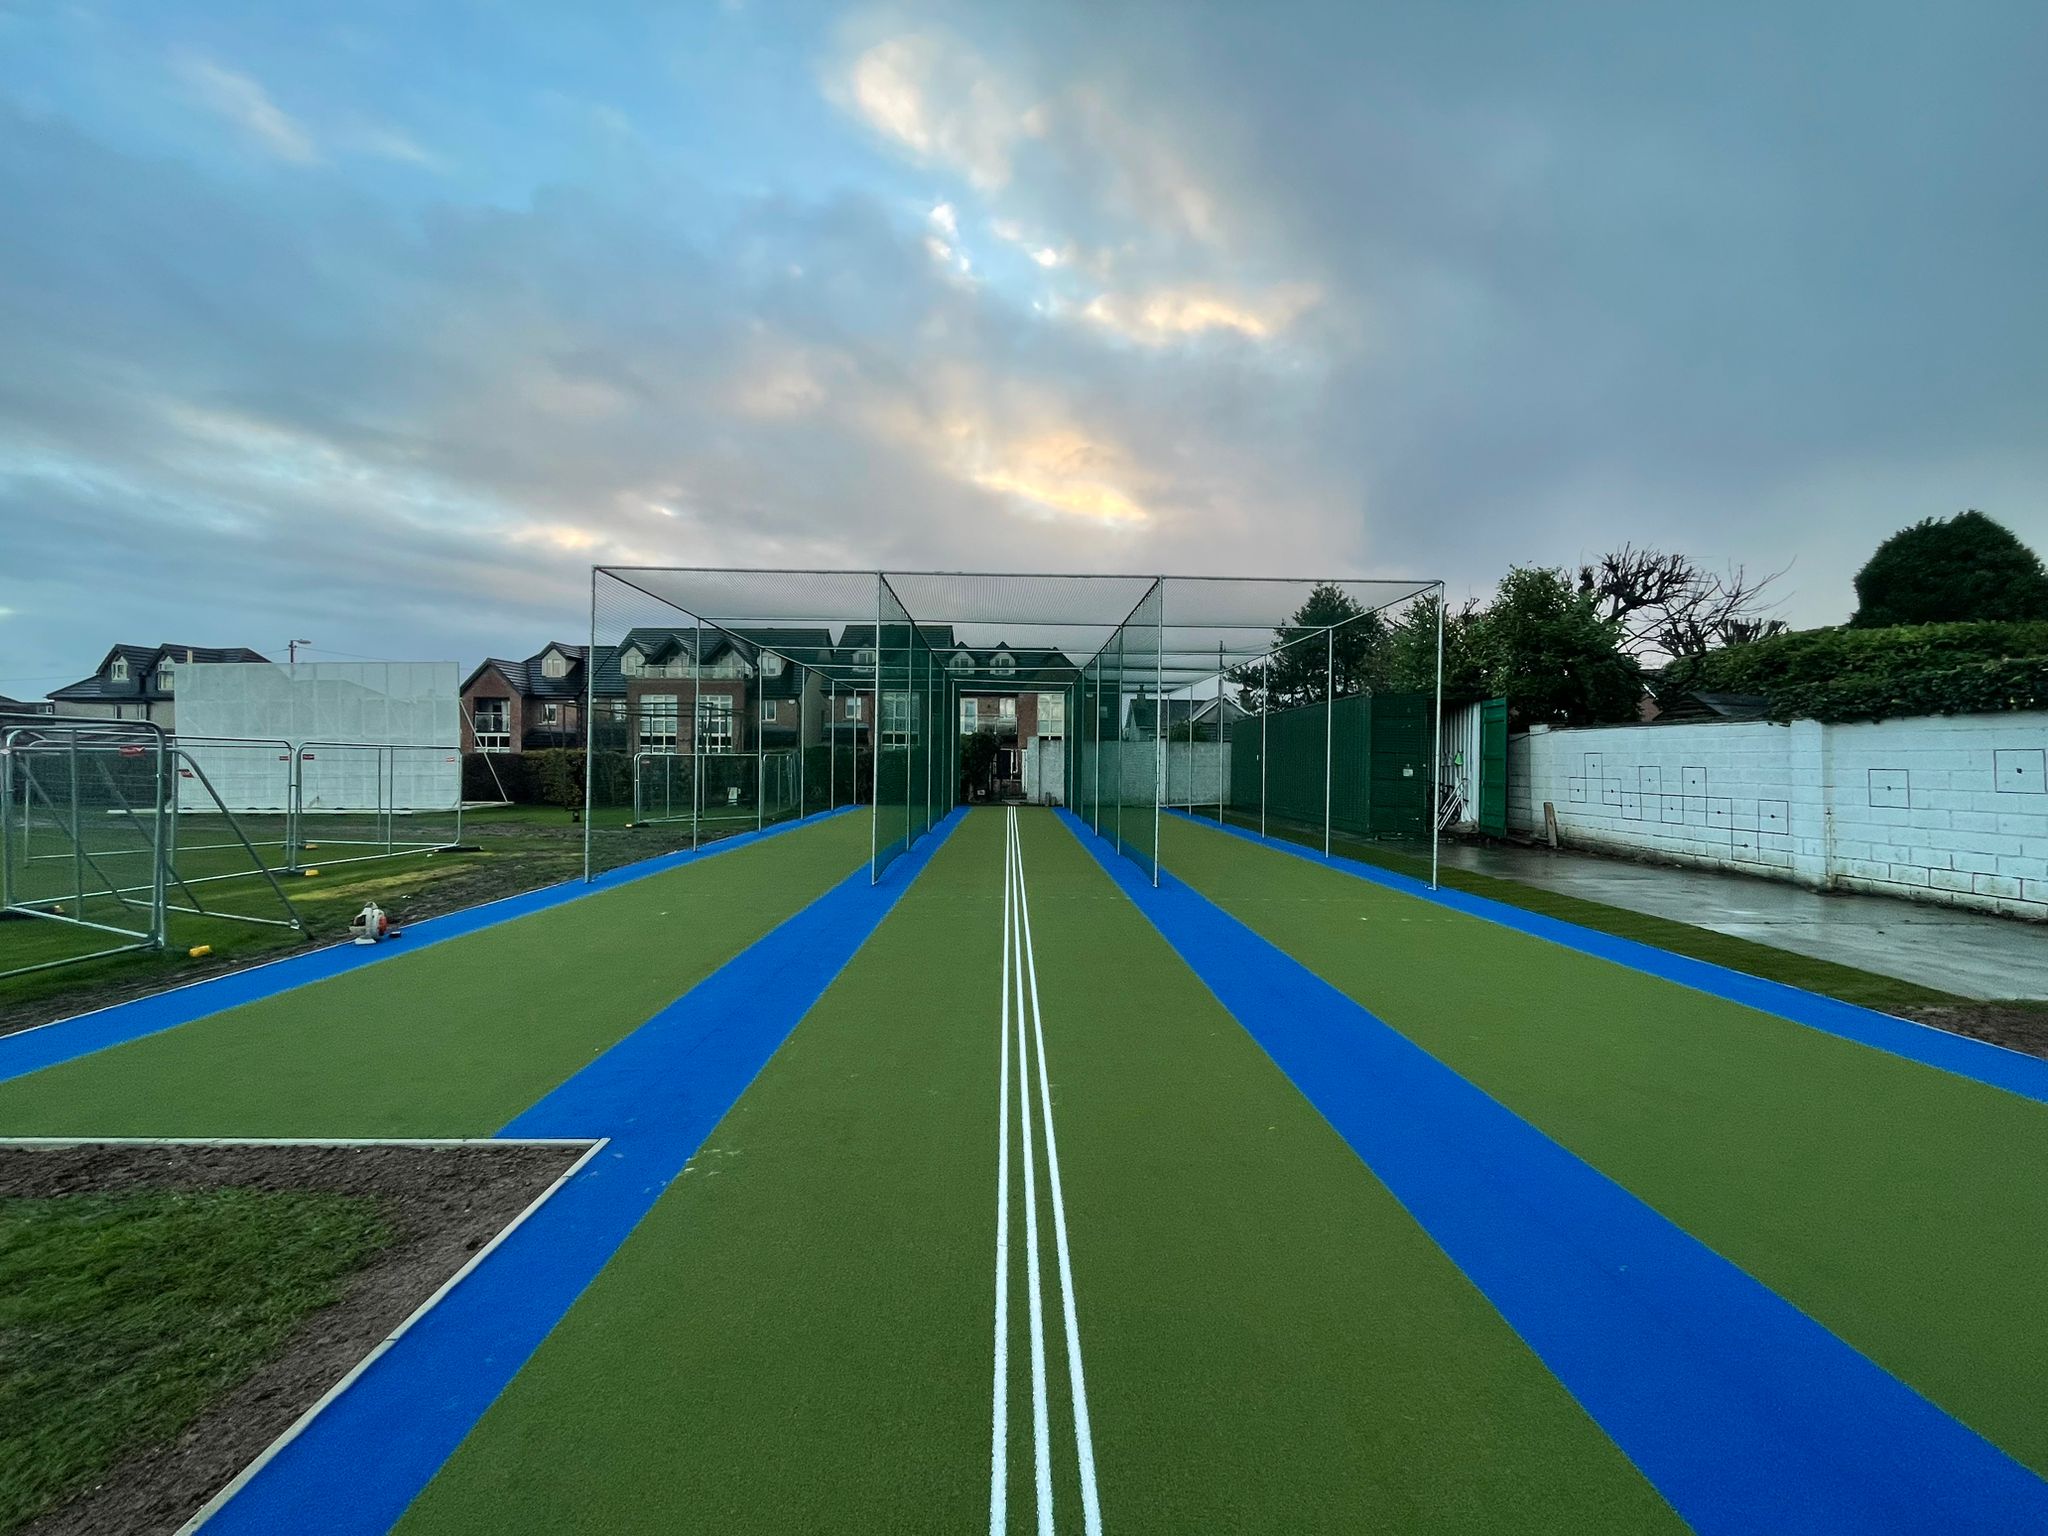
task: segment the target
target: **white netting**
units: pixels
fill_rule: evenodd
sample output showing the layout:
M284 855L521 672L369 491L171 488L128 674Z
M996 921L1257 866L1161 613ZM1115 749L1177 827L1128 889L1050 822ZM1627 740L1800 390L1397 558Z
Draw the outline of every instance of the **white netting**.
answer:
M189 748L225 804L234 809L281 810L290 787L277 746L300 748L301 807L306 810L379 809L394 811L453 810L461 797L459 670L454 662L323 662L286 665L271 663L198 663L181 665L177 672L178 740Z

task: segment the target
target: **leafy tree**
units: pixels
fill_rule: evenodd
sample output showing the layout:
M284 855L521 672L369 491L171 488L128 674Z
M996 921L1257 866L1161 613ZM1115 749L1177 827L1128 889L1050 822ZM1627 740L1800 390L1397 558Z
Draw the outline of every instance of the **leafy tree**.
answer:
M1597 596L1577 586L1561 569L1516 566L1504 578L1473 639L1489 691L1507 696L1513 716L1520 722L1580 725L1633 718L1641 691L1641 668L1624 649L1621 621L1601 613Z
M1433 593L1412 602L1390 626L1387 645L1386 686L1395 692L1434 692L1437 680L1437 598ZM1486 660L1479 649L1486 613L1475 600L1469 600L1445 614L1443 641L1443 687L1446 700L1471 699L1491 695Z
M1229 679L1241 690L1241 706L1250 711L1319 702L1332 695L1340 698L1386 686L1387 628L1384 620L1335 583L1318 585L1289 621L1275 630L1275 650L1269 661L1232 668Z
M2048 618L2048 575L2040 558L2003 525L1974 509L1947 519L1926 519L1886 538L1854 579L1860 605L1850 624L1862 628L1989 620L2021 621Z

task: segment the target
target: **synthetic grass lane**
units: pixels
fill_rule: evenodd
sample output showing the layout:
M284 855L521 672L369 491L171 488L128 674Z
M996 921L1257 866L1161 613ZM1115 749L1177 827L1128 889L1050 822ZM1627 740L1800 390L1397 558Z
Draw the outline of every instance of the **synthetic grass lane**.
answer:
M1167 868L1363 1006L2039 1473L2048 1465L2048 1318L2026 1300L2048 1260L2048 1110L2039 1104L1533 938L1174 817L1165 848Z
M1680 1520L1486 1301L1313 1109L1050 812L1025 813L1025 857L1106 1529L1141 1531L1682 1531Z
M986 1524L987 1502L1002 816L971 813L405 1516L398 1529L410 1533L755 1531L967 1529Z
M359 1136L489 1134L771 928L833 885L865 857L869 835L863 818L845 815L806 827L227 1011L0 1084L0 1135Z

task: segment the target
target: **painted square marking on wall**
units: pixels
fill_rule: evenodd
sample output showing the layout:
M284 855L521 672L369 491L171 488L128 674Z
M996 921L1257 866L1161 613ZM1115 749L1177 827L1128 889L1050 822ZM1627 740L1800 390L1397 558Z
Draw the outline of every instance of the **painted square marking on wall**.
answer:
M1646 764L1638 767L1638 789L1645 795L1656 795L1662 792L1662 765Z
M1634 821L1643 819L1642 796L1633 790L1622 790L1620 798L1623 819Z
M1585 803L1587 799L1586 780L1582 777L1569 777L1568 782L1568 798L1571 803Z
M1611 777L1603 780L1602 791L1602 803L1609 806L1619 806L1621 802L1621 779Z
M1689 796L1701 796L1706 793L1707 781L1707 769L1703 766L1685 766L1681 769L1684 793Z
M1997 749L1994 753L1994 787L1999 793L2015 794L2048 795L2048 749Z
M1602 776L1602 755L1598 753L1585 753L1584 758L1583 776L1590 780L1599 780Z
M1759 830L1782 834L1790 831L1790 803L1785 800L1760 800L1757 804Z
M1666 823L1683 824L1685 819L1684 810L1685 802L1683 796L1668 794L1661 796L1661 820Z
M1870 768L1868 772L1868 804L1874 808L1910 808L1909 770Z
M1728 797L1711 797L1706 801L1708 825L1719 828L1731 827L1734 823L1734 802Z

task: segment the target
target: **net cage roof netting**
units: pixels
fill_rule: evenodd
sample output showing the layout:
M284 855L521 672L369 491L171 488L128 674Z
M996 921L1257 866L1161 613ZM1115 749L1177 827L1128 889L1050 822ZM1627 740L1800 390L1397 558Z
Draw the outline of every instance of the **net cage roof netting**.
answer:
M597 566L593 573L598 645L621 646L635 630L664 636L703 624L708 658L714 631L743 654L774 653L833 678L856 684L872 675L879 607L885 645L908 644L913 630L924 649L953 661L955 674L999 688L1026 673L1044 685L1078 675L1146 605L1132 628L1150 631L1139 643L1148 671L1157 652L1159 680L1168 691L1188 688L1273 652L1295 615L1319 586L1340 589L1366 613L1385 613L1438 590L1436 579L1307 578ZM1158 591L1157 618L1146 600Z

